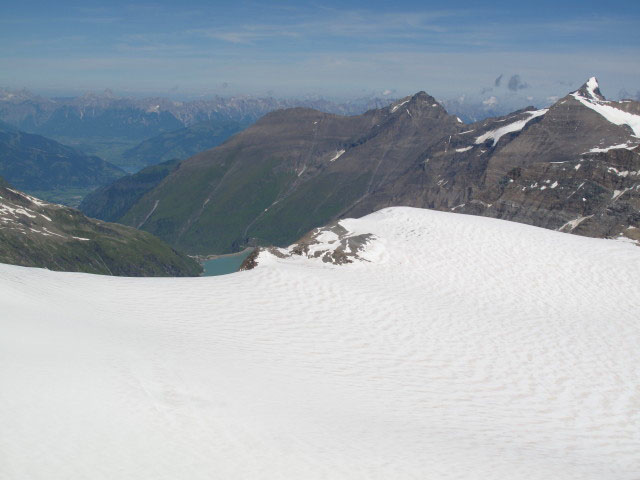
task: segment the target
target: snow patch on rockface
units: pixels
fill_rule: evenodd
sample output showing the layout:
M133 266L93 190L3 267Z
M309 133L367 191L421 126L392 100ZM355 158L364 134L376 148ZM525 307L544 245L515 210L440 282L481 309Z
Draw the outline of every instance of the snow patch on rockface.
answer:
M476 138L475 144L481 144L491 139L493 140L492 146L496 145L500 139L504 135L522 130L528 122L547 113L548 109L541 109L541 110L526 112L527 117L494 130L492 130Z

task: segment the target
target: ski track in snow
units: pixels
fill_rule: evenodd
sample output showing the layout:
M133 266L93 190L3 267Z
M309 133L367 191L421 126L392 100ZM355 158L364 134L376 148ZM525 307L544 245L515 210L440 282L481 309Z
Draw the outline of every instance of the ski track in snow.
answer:
M258 269L225 276L185 279L128 279L0 265L0 479L316 479L373 479L636 480L640 471L640 324L638 320L640 248L621 242L586 238L493 219L407 208L390 208L359 219L340 222L353 234L372 233L377 237L367 248L369 262L338 266L302 258L280 259L262 252Z

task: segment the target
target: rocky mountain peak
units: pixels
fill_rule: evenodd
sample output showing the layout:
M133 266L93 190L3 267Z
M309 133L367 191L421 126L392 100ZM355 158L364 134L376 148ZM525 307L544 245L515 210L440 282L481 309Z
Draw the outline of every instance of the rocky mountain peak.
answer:
M413 115L413 113L417 113L421 116L432 117L439 117L443 115L449 115L442 106L435 98L423 91L421 91L403 98L390 105L388 108L389 113L394 114L400 114L409 110L409 115Z
M594 100L605 101L606 99L602 94L599 88L599 84L596 77L591 77L575 92L588 100Z

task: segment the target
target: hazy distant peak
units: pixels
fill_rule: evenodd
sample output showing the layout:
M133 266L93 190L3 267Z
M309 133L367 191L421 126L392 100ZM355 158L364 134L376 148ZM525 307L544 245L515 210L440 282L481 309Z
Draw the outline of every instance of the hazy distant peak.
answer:
M599 88L598 80L594 77L590 77L577 91L576 93L587 99L594 100L605 101L606 99L602 94Z
M444 109L441 104L433 97L424 91L420 91L412 95L407 96L393 103L389 107L390 114L399 111L403 107L417 107L421 109L426 108L437 108L444 111Z

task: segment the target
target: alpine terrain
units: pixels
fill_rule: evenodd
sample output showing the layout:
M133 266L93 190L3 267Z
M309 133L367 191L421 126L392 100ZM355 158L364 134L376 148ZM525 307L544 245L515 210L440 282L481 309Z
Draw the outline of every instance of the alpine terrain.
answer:
M250 244L288 245L311 229L346 216L361 216L388 206L404 205L500 218L592 237L623 237L640 241L640 103L633 101L608 102L601 93L595 77L546 109L527 108L505 116L468 124L447 113L435 99L422 91L384 108L349 117L300 108L272 112L220 146L187 159L118 218L111 219L149 231L186 252L201 254L231 252ZM108 207L87 206L98 218L110 215Z

